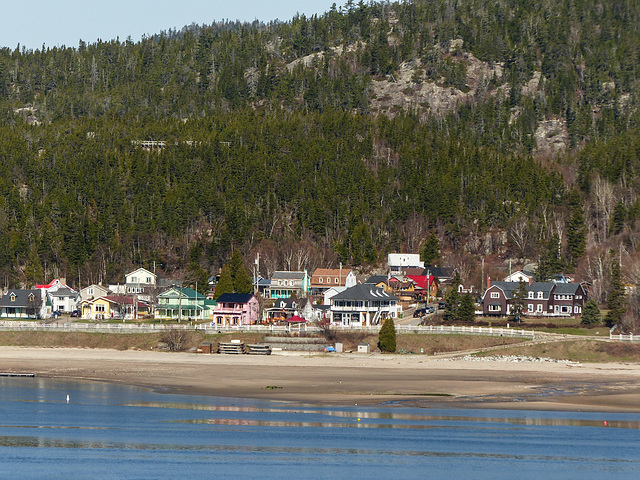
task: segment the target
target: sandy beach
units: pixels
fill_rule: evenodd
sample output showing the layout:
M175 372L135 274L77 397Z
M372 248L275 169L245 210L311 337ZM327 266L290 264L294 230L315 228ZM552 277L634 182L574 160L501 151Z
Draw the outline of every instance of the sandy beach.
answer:
M45 377L110 382L144 387L163 392L290 401L311 404L340 405L355 404L368 405L386 402L401 402L410 406L632 412L640 412L640 364L589 364L451 360L417 355L350 354L325 355L296 354L263 356L178 353L151 351L127 351L63 348L0 347L0 373L32 373L39 377Z

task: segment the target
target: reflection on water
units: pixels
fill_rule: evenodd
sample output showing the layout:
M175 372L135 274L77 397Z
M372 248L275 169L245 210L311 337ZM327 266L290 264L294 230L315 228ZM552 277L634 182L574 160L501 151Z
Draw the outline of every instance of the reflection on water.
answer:
M640 415L575 412L550 412L405 408L401 405L370 407L313 407L291 403L160 394L142 389L98 383L6 378L0 380L0 454L2 458L1 478L88 478L100 473L101 480L112 478L157 478L191 476L213 477L242 476L249 478L323 478L330 477L448 478L469 477L514 478L571 478L637 478L640 473L640 453L637 448Z
M516 425L541 426L607 427L612 428L640 429L640 420L636 421L605 420L608 416L604 414L603 419L566 418L551 418L526 416L522 417L498 417L455 415L423 415L399 413L392 411L360 411L342 410L283 408L270 408L250 406L208 405L188 403L175 403L146 402L127 404L133 407L166 408L187 410L225 412L236 412L285 413L293 415L319 415L363 420L355 424L349 423L313 422L270 422L270 426L285 426L296 427L305 426L389 428L428 428L432 425L394 423L390 424L373 423L367 424L365 420L377 419L418 422L445 422L500 423ZM252 421L244 419L204 419L190 421L194 423L220 423L224 421Z

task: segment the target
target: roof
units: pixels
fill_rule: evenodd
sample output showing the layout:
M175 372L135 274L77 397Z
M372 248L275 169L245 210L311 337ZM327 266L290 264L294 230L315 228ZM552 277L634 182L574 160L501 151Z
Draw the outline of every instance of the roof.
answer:
M77 292L76 292L72 290L68 287L62 287L55 291L47 293L51 296L58 297L78 296Z
M428 289L428 286L433 284L435 281L435 276L431 275L428 279L426 275L423 276L421 275L408 275L406 276L415 282L418 287L424 290Z
M46 290L52 287L58 283L59 283L59 280L58 279L54 279L48 284L36 285L35 288L38 289L44 289Z
M388 276L386 275L373 275L367 279L364 283L367 284L377 284L383 282L386 284L388 283Z
M544 292L547 299L552 289L557 285L552 282L534 282L530 285L523 281L527 292ZM518 288L521 282L514 282L494 281L489 288L495 287L500 288L504 292L507 299L513 298L515 292Z
M398 300L398 298L389 294L382 288L367 284L360 284L349 288L333 297L332 300Z
M554 294L565 294L575 295L578 289L582 286L577 283L556 283L555 286Z
M181 290L183 298L202 300L205 298L203 295L191 288L185 287L181 289L178 287L173 287L160 294L159 296L164 297L174 297L178 298L180 296L178 292Z
M227 303L245 304L249 302L253 296L255 295L251 294L229 293L225 293L219 296L217 300L218 304Z
M145 274L148 274L154 277L156 277L156 274L153 273L146 269L142 268L139 268L131 272L125 274L125 277L135 274L136 274L139 272L145 272Z
M272 279L276 278L285 279L303 279L306 274L306 272L302 271L277 271L272 274Z
M33 306L34 301L39 307L41 303L41 291L38 289L31 290L16 289L12 290L9 290L5 295L0 298L0 307L28 307ZM34 300L30 302L29 297L30 293L34 295ZM15 300L11 300L12 295L14 296Z
M88 303L92 303L98 300L102 299L114 304L125 305L134 305L134 298L130 296L117 296L111 295L113 296L107 296L99 297L95 299L88 302ZM145 307L148 306L148 302L145 302L138 299L137 306L141 306Z

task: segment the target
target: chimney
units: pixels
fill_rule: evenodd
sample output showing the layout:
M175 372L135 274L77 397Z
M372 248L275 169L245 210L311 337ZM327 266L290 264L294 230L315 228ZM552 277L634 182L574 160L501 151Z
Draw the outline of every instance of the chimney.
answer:
M487 289L491 287L491 278L489 277L487 277Z
M530 276L528 280L529 287L530 286L531 286L533 282L533 277Z

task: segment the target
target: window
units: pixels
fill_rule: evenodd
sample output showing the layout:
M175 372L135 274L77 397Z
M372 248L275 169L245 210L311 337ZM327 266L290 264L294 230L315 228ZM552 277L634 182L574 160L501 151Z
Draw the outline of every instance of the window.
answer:
M489 305L489 307L488 311L491 312L500 312L501 310L501 306L499 305L491 304L493 305Z
M339 280L336 276L335 281L336 282L334 283L339 284Z
M322 284L323 283L323 279L321 276L319 279L319 283Z
M576 295L575 298L578 299L582 299L582 295Z
M528 310L529 312L533 312L534 310L534 305L532 304L528 304Z
M536 311L540 313L542 312L542 304L538 304L537 307Z
M581 313L581 308L580 306L576 306L574 310L575 313L577 314Z
M17 299L16 298L15 294L12 293L10 297L10 301L13 302Z
M500 298L500 296L499 292L491 292L491 298Z
M539 299L543 299L543 292L537 292L537 298Z
M151 277L147 277L146 282L146 283L150 283L152 282L152 278Z
M328 276L326 280L329 285L331 282L330 276L329 278Z
M99 305L95 305L95 311L98 312L105 312L105 305L101 304L97 304Z
M533 299L534 297L534 292L530 291L528 293L528 297L529 299Z
M89 296L90 295L93 295L94 293L93 287L92 289L91 287L88 291Z

